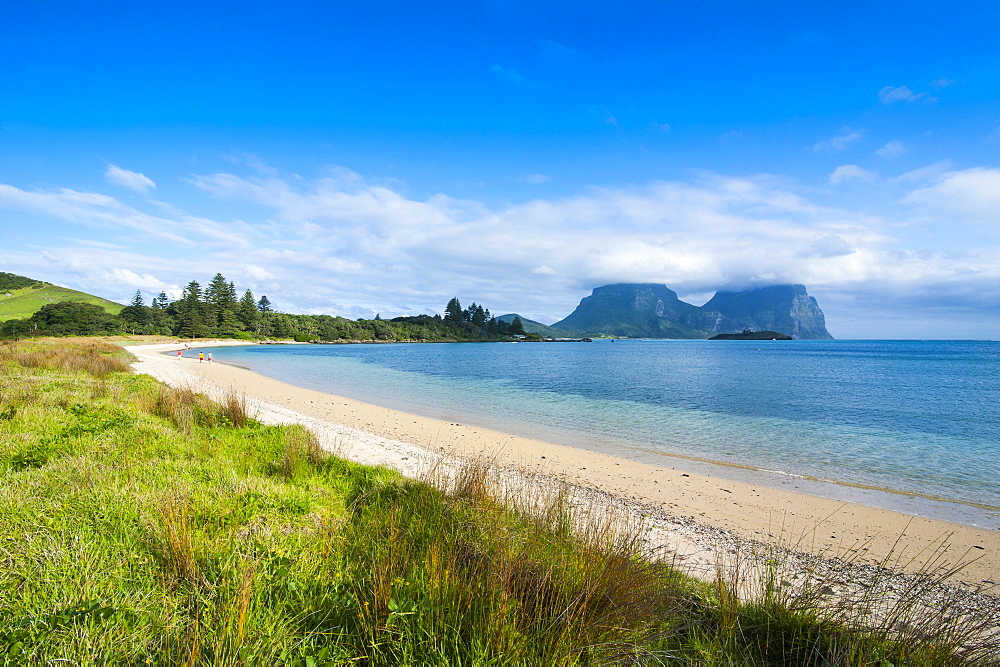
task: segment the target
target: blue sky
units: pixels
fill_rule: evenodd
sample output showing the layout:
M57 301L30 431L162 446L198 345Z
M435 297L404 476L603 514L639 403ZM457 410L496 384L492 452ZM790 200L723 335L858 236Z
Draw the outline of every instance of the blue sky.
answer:
M1000 338L1000 4L993 2L391 2L97 3L10 0L0 10L0 268L126 302L134 292L175 294L192 278L204 283L217 271L289 312L329 313L353 317L439 312L450 296L550 323L566 315L593 287L613 282L659 282L699 305L718 289L801 281L818 299L835 337Z

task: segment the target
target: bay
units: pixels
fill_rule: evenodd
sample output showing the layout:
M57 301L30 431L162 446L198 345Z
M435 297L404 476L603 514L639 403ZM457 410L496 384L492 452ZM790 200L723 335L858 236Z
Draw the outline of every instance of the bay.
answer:
M1000 526L1000 343L971 341L714 341L622 340L575 343L267 345L213 349L214 357L293 384L436 418L471 424L652 463L683 468L980 525Z

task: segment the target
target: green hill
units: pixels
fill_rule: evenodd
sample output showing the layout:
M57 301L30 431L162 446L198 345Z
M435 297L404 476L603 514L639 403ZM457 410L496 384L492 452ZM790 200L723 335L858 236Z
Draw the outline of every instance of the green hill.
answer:
M124 306L96 296L10 273L0 272L0 322L15 319L28 318L47 304L68 301L84 302L100 306L110 313L117 315Z

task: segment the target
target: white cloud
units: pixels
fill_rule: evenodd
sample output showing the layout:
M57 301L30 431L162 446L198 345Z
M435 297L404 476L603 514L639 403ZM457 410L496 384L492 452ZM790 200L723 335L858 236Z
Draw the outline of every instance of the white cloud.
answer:
M882 158L890 159L907 153L908 149L901 141L893 140L888 142L879 149L875 151L876 155Z
M838 152L847 149L849 145L861 139L863 135L860 131L851 130L845 127L845 133L817 143L814 146L814 151L833 151Z
M1000 169L974 168L944 173L934 185L913 191L905 198L905 202L921 207L928 213L935 216L989 223L1000 226Z
M875 174L856 165L850 164L838 166L830 176L829 179L830 184L837 185L848 179L856 179L865 181L869 181L875 179Z
M156 187L155 182L143 174L123 169L113 164L109 164L105 172L105 178L113 184L121 186L143 194Z
M277 176L279 172L273 167L269 165L257 156L246 152L238 152L230 155L224 156L224 159L234 164L246 165L258 173L265 176Z
M907 183L918 183L932 181L937 179L946 172L953 170L953 166L951 162L947 161L933 163L904 173L891 180L894 182Z
M913 220L947 234L983 228L979 223L1000 208L1000 170L968 170L943 174L907 197L905 206L894 219L819 204L812 193L776 176L728 177L703 171L684 181L658 181L635 187L593 188L573 196L496 207L439 194L417 200L344 168L332 168L316 179L259 175L250 178L224 173L193 176L190 181L200 191L245 210L250 203L262 211L248 222L219 223L178 211L153 217L102 195L72 191L32 192L0 184L0 208L16 208L78 225L81 231L96 226L116 243L83 247L79 242L51 238L44 253L0 249L0 266L38 266L25 274L74 286L104 286L91 292L126 300L137 287L155 293L159 284L172 289L192 279L207 281L216 271L258 295L266 294L286 312L324 312L354 317L439 311L451 296L482 303L495 312L522 312L536 320L552 322L568 314L590 287L613 282L660 282L685 295L766 282L800 282L837 303L890 286L899 304L911 295L934 293L974 309L990 295L1000 299L1000 246L986 242L946 249L932 240L914 241L898 235ZM842 165L840 179L868 177L857 165ZM827 310L832 330L836 331L836 311ZM164 229L174 236L151 236Z
M656 123L652 123L652 127L661 131L667 133L671 132L672 128L671 124L665 123Z
M729 179L705 174L700 184L660 183L625 190L595 189L589 194L558 200L537 200L495 211L474 203L460 204L440 195L423 202L406 200L391 192L374 197L375 186L362 187L355 192L331 191L321 180L303 192L284 182L244 181L233 176L216 175L195 180L218 195L250 200L274 208L274 217L302 230L303 241L280 258L288 265L321 272L327 282L337 274L351 272L349 283L406 285L425 295L458 283L489 292L473 298L485 302L489 293L513 306L511 292L531 292L530 282L504 280L505 275L530 275L562 281L563 286L629 280L668 282L678 289L704 289L775 276L796 281L831 273L829 263L859 247L870 248L885 242L876 234L859 232L860 222L849 214L824 210L770 179ZM823 259L823 271L807 269L803 263ZM333 265L328 258L335 248L339 260L353 264ZM258 258L254 263L268 268L269 263ZM829 240L836 232L840 246Z
M799 256L806 257L831 258L836 257L840 257L854 253L855 251L848 242L839 236L832 234L816 239L807 249L800 251Z
M245 268L248 275L258 280L266 280L275 278L274 274L258 266L249 263Z
M30 191L0 183L0 207L16 208L41 217L47 216L70 223L112 230L119 242L126 240L117 236L127 229L137 232L140 237L160 239L177 246L187 247L201 243L213 243L242 247L251 244L245 235L247 228L243 223L222 223L185 214L167 217L148 214L106 195L82 192L64 188L54 191Z
M547 175L543 174L531 174L526 176L522 180L525 182L532 184L543 184L551 181L551 177Z
M956 80L942 77L935 80L931 83L931 86L937 89L941 89L956 84L957 82Z
M878 91L878 96L881 103L886 104L891 104L899 102L933 101L936 99L930 97L927 92L916 93L906 86L886 86Z

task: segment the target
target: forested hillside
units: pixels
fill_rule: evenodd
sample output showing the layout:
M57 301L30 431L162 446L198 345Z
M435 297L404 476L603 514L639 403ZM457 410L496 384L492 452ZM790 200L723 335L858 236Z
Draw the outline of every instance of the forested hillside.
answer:
M478 304L463 308L457 298L450 299L443 315L423 315L385 320L380 318L352 320L328 315L295 315L278 312L266 295L258 298L248 289L240 295L234 284L219 273L204 287L197 281L189 281L179 299L172 301L163 291L147 305L141 293L137 291L131 303L116 316L95 304L69 301L45 304L30 316L0 323L0 338L17 338L40 336L142 334L179 336L189 338L217 337L251 339L293 339L299 341L408 341L503 340L523 332L516 323L507 323L491 316L489 310ZM0 281L11 275L9 289L18 289L40 283L12 274L0 274Z

